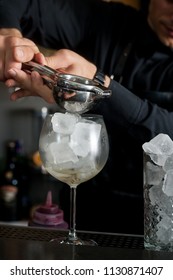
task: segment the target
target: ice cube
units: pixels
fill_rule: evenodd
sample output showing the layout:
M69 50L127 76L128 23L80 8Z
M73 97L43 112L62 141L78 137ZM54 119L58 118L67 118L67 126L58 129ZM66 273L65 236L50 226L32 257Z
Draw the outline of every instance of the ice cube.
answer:
M49 152L53 159L52 163L57 164L64 163L69 161L74 162L74 163L78 161L78 157L74 154L73 150L71 149L67 143L60 143L52 142L48 147L47 152L48 154Z
M165 171L167 171L173 169L173 154L170 154L172 155L168 156L165 162L164 167L163 167Z
M68 102L64 102L64 107L67 111L72 112L79 112L79 114L82 110L84 112L86 108L86 103L78 102L66 101ZM87 107L89 106L89 102L87 105L88 105Z
M157 165L164 166L166 160L168 156L170 156L173 152L173 142L170 137L166 134L161 133L159 134L151 140L150 141L143 144L142 147L146 154L149 154L153 162L157 164Z
M171 170L169 170L166 174L164 179L163 186L162 188L164 193L168 196L173 196L173 169Z
M163 212L161 216L161 219L157 226L157 230L158 229L156 234L159 241L160 241L166 245L167 244L168 244L171 239L172 235L172 232L170 226L171 228L171 219Z
M74 114L66 113L55 113L52 118L51 120L54 132L62 134L68 134L68 135L72 133L74 129L74 127L79 118L78 115Z
M151 205L155 206L153 205L158 205L158 203L160 203L161 198L162 194L162 191L161 186L154 186L150 188L149 191L149 197L151 204Z
M147 183L147 184L152 185L159 185L163 179L165 174L165 172L162 168L162 167L155 165L149 162L147 162L146 165L145 174L146 178L145 179Z
M73 150L76 155L78 156L85 157L89 152L93 153L98 148L97 144L99 140L101 128L101 125L93 122L81 122L83 121L79 122L75 125L75 128L71 136L70 146Z

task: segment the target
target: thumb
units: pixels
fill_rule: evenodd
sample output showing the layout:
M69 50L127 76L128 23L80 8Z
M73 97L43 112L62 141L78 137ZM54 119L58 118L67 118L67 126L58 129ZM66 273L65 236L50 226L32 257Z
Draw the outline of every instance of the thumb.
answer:
M25 62L29 61L33 59L35 54L39 53L39 50L37 46L15 46L13 52L13 56L15 61L20 62Z
M22 69L21 68L21 63L29 61L33 59L35 54L39 52L39 51L36 45L32 46L28 46L24 45L25 46L21 45L23 46L15 46L8 51L6 56L5 67L5 75L7 79L9 76L8 70L12 68Z

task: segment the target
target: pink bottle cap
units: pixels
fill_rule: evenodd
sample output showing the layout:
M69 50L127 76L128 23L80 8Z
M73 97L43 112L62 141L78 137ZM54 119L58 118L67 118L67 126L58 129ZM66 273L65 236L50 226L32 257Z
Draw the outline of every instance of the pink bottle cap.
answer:
M64 229L66 229L68 228L68 224L64 221L64 215L63 210L61 210L58 206L58 205L52 203L52 193L50 190L47 195L45 204L41 205L37 208L33 214L32 220L30 223L30 225L38 225L52 227L56 227Z

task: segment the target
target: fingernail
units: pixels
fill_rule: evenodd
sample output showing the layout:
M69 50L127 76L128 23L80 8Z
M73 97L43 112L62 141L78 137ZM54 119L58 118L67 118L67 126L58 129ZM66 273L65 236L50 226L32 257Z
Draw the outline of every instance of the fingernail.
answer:
M21 48L17 48L16 51L16 56L19 58L23 58L24 54L23 50Z

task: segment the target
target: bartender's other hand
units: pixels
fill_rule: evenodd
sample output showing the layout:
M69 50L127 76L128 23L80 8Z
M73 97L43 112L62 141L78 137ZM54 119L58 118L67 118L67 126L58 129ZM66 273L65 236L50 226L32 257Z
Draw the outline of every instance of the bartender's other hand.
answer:
M21 69L21 63L24 62L32 60L34 58L35 54L39 53L39 50L37 46L30 40L26 38L23 38L21 34L18 30L12 29L0 29L0 81L4 81L9 78L10 78L8 71L12 68L16 68Z

